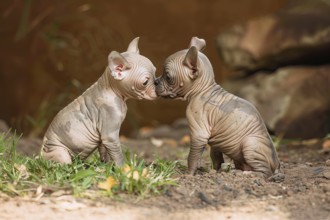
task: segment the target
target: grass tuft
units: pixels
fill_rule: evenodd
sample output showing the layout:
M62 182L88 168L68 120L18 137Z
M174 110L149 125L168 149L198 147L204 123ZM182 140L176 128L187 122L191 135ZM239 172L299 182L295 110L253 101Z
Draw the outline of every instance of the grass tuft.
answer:
M63 165L50 161L45 160L40 157L32 158L23 156L16 153L16 146L19 138L16 135L0 134L0 191L10 196L25 196L36 197L40 192L40 188L43 194L51 194L61 190L79 196L89 195L98 196L114 196L122 194L133 194L141 197L145 197L152 194L158 194L164 191L167 186L176 184L176 180L171 177L176 171L176 162L162 160L158 159L147 165L144 160L139 159L136 155L131 156L128 150L125 154L126 164L122 167L117 167L112 164L101 163L97 155L93 154L86 162L74 157L73 164Z

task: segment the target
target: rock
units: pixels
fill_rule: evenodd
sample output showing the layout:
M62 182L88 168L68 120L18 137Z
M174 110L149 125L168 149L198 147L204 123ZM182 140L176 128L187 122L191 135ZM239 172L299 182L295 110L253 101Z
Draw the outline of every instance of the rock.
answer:
M330 92L330 65L318 67L289 67L280 69L274 74L270 75L259 73L244 79L237 80L224 83L223 86L226 90L246 99L255 105L261 114L268 128L277 135L284 134L284 137L291 138L308 138L323 137L330 132L330 100L329 96Z
M177 187L175 191L176 191L176 193L180 194L185 197L188 197L189 196L189 192L187 188L182 186L178 186L180 187Z
M306 165L310 167L314 166L313 165L313 163L309 162L305 162L305 166Z
M24 155L32 157L33 156L35 156L39 154L41 148L42 140L38 138L25 138L23 137L19 139L17 146L17 152L18 152Z
M197 194L197 198L198 196L201 200L202 201L209 205L212 205L213 203L209 197L204 193L202 192L198 192Z
M324 172L323 175L325 178L330 179L330 172Z
M5 121L1 120L0 121L0 133L4 133L8 131L9 129L9 128Z
M234 190L232 189L234 188L232 188L226 184L223 186L223 188L225 191L229 191L229 192Z
M312 170L314 176L315 175L316 176L324 172L324 168L322 167L318 167Z
M324 193L329 192L330 192L330 184L326 184L322 183L324 184L320 184L320 186L322 189Z
M330 166L330 159L329 159L327 160L326 160L325 164L327 165L325 166Z
M248 21L244 24L237 25L220 34L217 40L217 44L220 55L225 64L231 69L247 73L259 70L273 70L279 67L288 65L311 64L330 63L330 58L328 55L330 52L330 6L324 2L318 1L310 1L306 3L299 4L292 8L287 8L275 14Z

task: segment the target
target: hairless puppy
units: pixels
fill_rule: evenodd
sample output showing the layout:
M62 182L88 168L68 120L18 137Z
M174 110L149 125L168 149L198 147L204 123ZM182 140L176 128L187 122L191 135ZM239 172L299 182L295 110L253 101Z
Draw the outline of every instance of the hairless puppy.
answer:
M191 145L188 160L188 173L194 174L199 165L203 151L208 143L211 147L210 152L214 169L219 170L224 161L223 154L233 159L236 168L246 171L256 171L256 174L262 174L263 177L268 178L272 176L271 180L282 180L284 176L280 169L280 163L277 154L262 118L254 106L247 101L227 92L217 84L214 79L214 75L212 66L208 58L201 52L204 48L206 44L204 40L193 36L188 49L177 52L167 58L164 65L164 71L161 77L156 79L156 91L158 95L166 98L187 100L189 103L186 110L186 116L188 120L191 133Z
M97 147L98 148L101 160L105 162L114 161L117 166L122 166L124 161L119 139L119 130L127 112L126 100L130 98L153 100L157 98L154 81L156 69L150 60L139 54L138 43L139 38L135 38L129 45L126 52L120 53L113 51L108 55L108 65L102 76L89 88L80 96L58 113L50 125L44 136L42 145L41 154L45 159L56 161L60 163L72 163L72 156L78 155L83 159L87 158Z

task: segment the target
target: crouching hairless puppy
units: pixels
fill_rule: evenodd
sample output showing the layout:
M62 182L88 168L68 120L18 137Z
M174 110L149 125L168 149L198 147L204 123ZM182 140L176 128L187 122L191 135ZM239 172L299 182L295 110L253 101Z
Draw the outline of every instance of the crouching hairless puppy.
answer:
M221 165L224 161L223 156L224 153L234 161L236 168L246 171L254 171L266 178L277 175L281 178L284 178L276 151L262 119L255 107L247 101L227 92L215 82L212 66L207 57L201 52L204 48L206 44L204 40L193 36L188 49L177 52L167 58L164 65L164 70L163 75L156 79L156 91L158 95L166 98L187 100L189 103L186 110L186 116L189 123L191 134L191 145L188 160L188 173L194 174L199 165L203 151L208 143L211 147L210 151L213 167L217 170L221 169Z
M150 60L139 54L138 43L139 38L135 38L129 45L126 52L120 53L113 51L108 55L108 65L102 76L89 88L80 96L58 113L50 125L44 136L41 152L42 157L46 159L56 161L60 163L72 163L72 156L79 156L83 159L87 158L94 150L98 148L101 160L105 162L113 160L117 166L122 166L124 161L119 139L119 130L127 112L126 100L130 98L153 100L157 98L155 90L155 71L156 69Z

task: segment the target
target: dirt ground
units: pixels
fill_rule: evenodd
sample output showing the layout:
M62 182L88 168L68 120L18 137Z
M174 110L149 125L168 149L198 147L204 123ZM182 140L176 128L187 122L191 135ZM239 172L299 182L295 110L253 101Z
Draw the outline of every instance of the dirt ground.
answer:
M95 219L99 218L114 219L323 219L330 219L330 149L322 147L323 140L293 141L286 141L281 144L278 151L285 174L285 181L280 183L268 182L259 178L244 174L238 170L218 173L210 169L211 165L207 152L205 152L201 170L194 176L188 176L183 173L189 148L182 143L173 139L153 139L135 140L126 138L122 140L124 146L150 162L157 157L165 159L178 160L182 167L175 176L178 180L178 186L170 187L163 195L150 197L139 201L133 196L122 195L119 199L104 198L92 199L75 198L70 195L46 196L37 199L19 198L9 198L4 195L0 195L0 219L72 219L76 218L83 219Z

